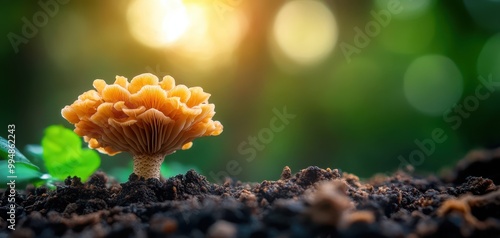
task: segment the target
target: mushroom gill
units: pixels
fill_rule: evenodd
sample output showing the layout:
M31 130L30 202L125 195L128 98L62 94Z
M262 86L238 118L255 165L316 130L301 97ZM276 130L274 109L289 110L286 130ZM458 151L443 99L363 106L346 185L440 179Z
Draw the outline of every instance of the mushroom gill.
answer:
M198 137L219 135L222 131L223 127L220 122L211 120L215 113L213 104L208 104L209 94L204 92L201 87L193 87L189 88L184 85L175 85L174 77L165 76L161 82L155 75L145 73L135 77L129 82L125 77L117 76L114 84L107 85L105 81L98 79L93 82L94 90L90 90L80 95L74 103L62 109L62 116L71 123L75 125L75 132L84 138L91 148L110 155L114 155L123 151L131 153L134 159L134 173L145 178L160 178L160 168L165 156L173 153L179 149L189 149L192 145L192 141Z

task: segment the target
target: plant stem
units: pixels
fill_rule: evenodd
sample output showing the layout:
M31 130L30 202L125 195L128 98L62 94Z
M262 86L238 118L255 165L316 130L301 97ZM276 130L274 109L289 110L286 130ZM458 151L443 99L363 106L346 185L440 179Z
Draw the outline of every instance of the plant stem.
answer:
M133 172L140 177L144 177L145 179L152 178L160 179L160 168L165 156L154 156L138 155L133 158L134 163Z

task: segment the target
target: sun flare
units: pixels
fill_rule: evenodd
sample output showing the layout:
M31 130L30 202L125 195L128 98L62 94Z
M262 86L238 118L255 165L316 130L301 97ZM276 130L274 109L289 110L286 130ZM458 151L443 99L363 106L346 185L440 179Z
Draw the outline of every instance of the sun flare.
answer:
M150 0L146 1L134 0L128 5L127 16L128 24L130 32L137 41L146 46L163 50L169 59L176 57L175 63L195 65L199 69L210 69L231 63L232 52L236 49L246 30L246 20L244 14L236 7L220 12L212 2L200 0L193 1L173 0Z
M186 11L186 8L181 0L150 0L146 1L134 0L129 6L127 16L131 33L137 40L146 45L152 47L162 47L173 43L180 39L190 25L190 20Z

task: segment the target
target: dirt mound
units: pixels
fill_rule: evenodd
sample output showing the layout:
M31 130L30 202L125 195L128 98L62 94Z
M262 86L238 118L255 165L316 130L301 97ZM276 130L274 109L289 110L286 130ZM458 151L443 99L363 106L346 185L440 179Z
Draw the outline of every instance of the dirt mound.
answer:
M7 213L9 206L6 192L2 191L0 209L0 236L25 237L81 236L90 237L183 237L338 237L500 237L500 191L497 186L498 174L494 172L500 160L499 152L484 151L471 153L453 171L443 178L434 176L422 177L399 172L391 176L377 176L367 181L361 181L354 175L340 172L336 169L321 169L317 167L309 167L294 174L286 166L278 180L258 183L244 183L228 179L222 184L212 184L203 176L190 169L187 173L160 181L153 179L144 180L132 174L127 182L121 184L109 181L105 173L97 172L84 184L77 177L69 178L55 189L51 191L44 187L37 188L29 187L19 192L16 198L16 231L7 230Z

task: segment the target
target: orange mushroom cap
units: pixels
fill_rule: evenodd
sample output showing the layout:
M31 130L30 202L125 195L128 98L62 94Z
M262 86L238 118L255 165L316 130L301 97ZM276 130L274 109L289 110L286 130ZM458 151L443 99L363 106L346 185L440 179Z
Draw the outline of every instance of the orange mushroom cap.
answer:
M98 79L93 82L94 90L90 90L80 95L74 103L62 109L62 116L71 123L75 125L75 132L84 138L90 147L107 154L112 155L125 151L139 157L162 157L172 153L179 149L189 149L194 139L199 137L219 135L224 128L219 121L213 121L215 105L207 103L211 94L206 93L199 87L188 88L184 85L175 85L174 77L165 76L161 82L155 75L145 73L135 77L129 82L125 77L117 76L114 84L107 85L105 81Z

